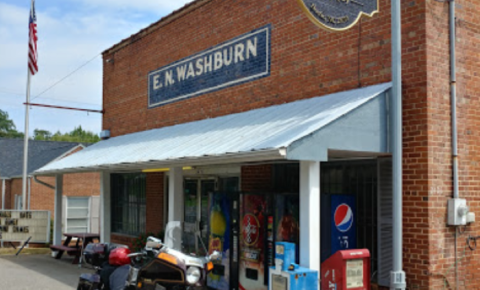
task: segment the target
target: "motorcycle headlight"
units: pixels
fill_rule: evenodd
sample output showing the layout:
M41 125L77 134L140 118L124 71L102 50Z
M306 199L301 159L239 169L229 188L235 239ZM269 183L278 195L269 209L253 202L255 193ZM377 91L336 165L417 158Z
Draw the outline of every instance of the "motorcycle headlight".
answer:
M186 273L186 279L189 284L194 284L198 282L200 280L201 276L201 272L199 268L195 267L189 267Z

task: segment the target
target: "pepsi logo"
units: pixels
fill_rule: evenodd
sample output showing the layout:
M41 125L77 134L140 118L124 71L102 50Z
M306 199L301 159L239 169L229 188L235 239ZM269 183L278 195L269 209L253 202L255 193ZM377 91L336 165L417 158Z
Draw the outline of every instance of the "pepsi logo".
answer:
M335 226L336 226L339 231L343 233L346 232L352 227L354 218L352 209L348 205L344 203L345 204L340 204L336 209L334 215Z

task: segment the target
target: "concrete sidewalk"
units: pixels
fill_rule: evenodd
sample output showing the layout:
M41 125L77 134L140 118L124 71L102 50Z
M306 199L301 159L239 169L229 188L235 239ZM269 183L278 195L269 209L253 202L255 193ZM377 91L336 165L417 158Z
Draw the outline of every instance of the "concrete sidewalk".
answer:
M81 273L92 273L93 270L85 268L80 268L76 265L71 264L74 258L66 256L59 260L54 259L49 255L24 255L20 254L19 256L0 256L0 289L5 290L16 289L14 290L35 289L55 290L58 289L76 289L78 280Z

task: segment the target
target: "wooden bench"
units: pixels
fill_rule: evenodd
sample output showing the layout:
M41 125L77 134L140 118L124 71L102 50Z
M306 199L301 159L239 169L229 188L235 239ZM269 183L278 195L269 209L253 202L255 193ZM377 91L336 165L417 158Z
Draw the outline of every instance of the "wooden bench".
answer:
M55 259L60 259L65 251L69 256L75 256L75 258L73 262L73 264L77 264L79 261L79 260L81 253L81 248L77 247L71 247L63 245L50 245L50 249L56 251L57 251L57 253L55 257Z

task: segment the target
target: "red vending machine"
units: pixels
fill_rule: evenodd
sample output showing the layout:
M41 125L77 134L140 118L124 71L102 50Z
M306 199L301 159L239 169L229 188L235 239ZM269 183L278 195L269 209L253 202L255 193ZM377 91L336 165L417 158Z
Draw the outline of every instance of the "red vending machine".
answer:
M324 262L321 265L321 290L370 290L370 254L368 249L357 249L355 250L342 250L338 251Z
M266 224L267 196L258 194L242 194L240 200L240 253L239 276L239 290L267 290L267 282L265 278L268 277L268 268L265 263L266 253L265 248L267 231L265 227Z

